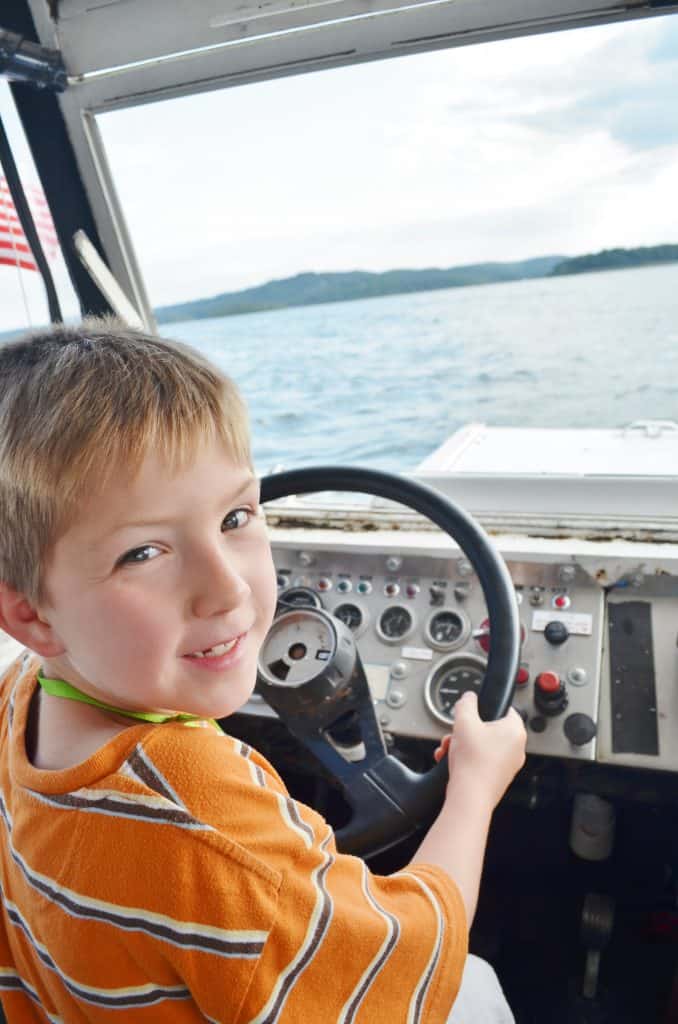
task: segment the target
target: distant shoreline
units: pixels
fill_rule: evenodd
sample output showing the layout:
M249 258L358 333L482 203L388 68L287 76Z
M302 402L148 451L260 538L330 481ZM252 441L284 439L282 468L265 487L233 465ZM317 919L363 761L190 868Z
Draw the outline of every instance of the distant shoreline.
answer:
M380 273L361 271L318 274L309 272L242 290L154 309L158 324L166 324L321 304L488 284L533 279L541 279L610 270L655 266L678 262L678 244L628 249L612 249L577 257L555 255L514 262L473 264L445 269L393 270ZM27 326L0 331L0 344L27 332Z
M561 276L613 269L632 268L678 262L678 245L669 244L660 246L602 250L597 253L574 257L555 255L514 262L492 262L446 268L428 268L420 270L392 270L380 273L363 271L321 273L306 272L284 279L270 281L255 287L158 308L154 311L159 324L214 318L280 309L393 295L520 280Z

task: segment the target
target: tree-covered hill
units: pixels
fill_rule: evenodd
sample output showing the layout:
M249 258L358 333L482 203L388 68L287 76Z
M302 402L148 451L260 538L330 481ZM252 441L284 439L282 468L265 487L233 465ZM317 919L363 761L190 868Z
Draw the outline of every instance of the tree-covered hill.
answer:
M678 245L667 245L626 249L617 248L577 257L548 256L514 262L492 262L447 268L401 269L379 273L362 271L319 273L305 272L288 278L270 281L258 286L178 304L160 307L155 312L159 324L264 311L288 307L354 300L373 297L519 280L634 267L678 261Z
M656 246L628 249L620 248L605 250L592 254L585 255L564 260L552 269L551 276L591 272L592 271L638 267L678 261L678 245L667 244Z
M327 273L302 273L289 278L270 281L259 286L175 305L161 307L155 310L158 323L164 323L240 314L293 306L300 306L414 292L516 280L546 276L563 260L563 256L547 256L513 263L487 263L455 267L446 269L432 268L417 270L392 270L381 273L360 271Z

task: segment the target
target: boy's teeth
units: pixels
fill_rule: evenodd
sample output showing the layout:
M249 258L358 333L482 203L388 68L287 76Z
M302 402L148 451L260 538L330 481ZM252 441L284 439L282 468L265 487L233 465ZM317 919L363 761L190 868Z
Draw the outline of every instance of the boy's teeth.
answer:
M231 641L219 644L206 650L193 652L191 656L199 658L208 657L215 657L220 656L230 651L235 645L237 641L237 637Z

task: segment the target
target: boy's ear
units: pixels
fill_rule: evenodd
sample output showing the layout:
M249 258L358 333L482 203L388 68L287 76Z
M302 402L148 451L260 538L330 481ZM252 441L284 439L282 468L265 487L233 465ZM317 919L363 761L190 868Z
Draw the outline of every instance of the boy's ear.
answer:
M33 651L45 657L54 657L64 652L64 646L55 635L49 623L43 618L27 597L4 582L0 582L0 628Z

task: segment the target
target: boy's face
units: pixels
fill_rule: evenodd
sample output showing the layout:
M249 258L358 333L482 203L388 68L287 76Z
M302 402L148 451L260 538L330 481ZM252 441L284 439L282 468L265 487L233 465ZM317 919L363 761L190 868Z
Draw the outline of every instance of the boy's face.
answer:
M258 513L258 483L247 466L235 463L218 442L202 447L185 470L171 474L161 460L149 453L134 481L116 481L86 502L78 519L56 543L44 575L44 600L38 609L64 650L44 662L45 675L65 679L103 702L137 710L183 711L207 717L223 717L238 709L249 698L255 682L257 653L272 620L276 598L275 575L264 520Z

